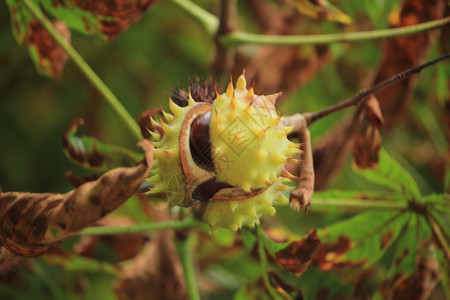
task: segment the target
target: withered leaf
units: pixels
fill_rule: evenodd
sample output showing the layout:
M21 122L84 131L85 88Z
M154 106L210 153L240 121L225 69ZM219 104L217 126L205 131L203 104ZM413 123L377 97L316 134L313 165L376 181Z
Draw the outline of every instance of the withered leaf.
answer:
M27 47L31 57L38 71L43 74L51 77L57 80L61 77L64 66L68 58L67 54L55 41L50 35L38 22L23 5L15 1L6 1L9 7L13 26L12 29L18 43ZM63 38L70 43L71 33L66 23L60 20L56 20L51 22L55 28Z
M113 39L120 33L126 30L131 25L139 20L141 16L151 5L155 4L159 0L93 0L89 1L73 0L64 0L48 1L41 1L47 11L56 18L62 18L65 16L70 27L81 31L85 33L99 33L109 39Z
M418 260L415 273L407 277L404 273L400 272L385 280L381 285L380 290L384 299L418 299L423 300L428 299L431 293L440 279L439 266L436 258L434 257L421 255ZM429 244L428 248L433 247Z
M142 158L138 153L113 145L108 145L101 142L94 138L85 136L79 137L76 134L78 127L84 123L83 119L76 119L71 125L62 138L62 144L64 152L69 159L78 164L88 169L100 172L104 172L115 168L125 166L129 167L133 165Z
M354 162L358 168L374 168L378 165L379 157L379 152L381 148L381 137L378 129L385 123L380 109L378 101L372 94L365 105L365 112L359 118L359 131L355 138L354 148L353 146Z
M115 169L104 174L98 180L85 183L76 189L65 194L12 192L0 193L0 244L15 254L26 256L35 256L40 255L69 236L88 226L117 208L132 195L133 195L148 176L152 166L153 158L153 145L145 140L139 143L145 152L145 159L135 167Z
M315 251L320 244L316 229L311 229L307 236L301 240L290 243L287 247L279 251L275 255L275 260L283 267L290 272L297 276L299 276L304 272L311 262L312 256Z
M186 287L183 275L183 270L175 250L173 239L173 233L161 231L156 234L146 245L144 249L135 259L130 267L124 271L123 276L115 283L114 292L119 300L144 300L148 299L175 300L187 300L188 298Z
M358 266L358 265L362 266L365 262L355 262L347 261L341 262L340 258L351 249L351 240L347 237L343 236L339 236L338 240L334 243L323 243L319 245L317 249L312 256L312 260L317 267L318 268L325 271L333 269L337 270L345 267Z

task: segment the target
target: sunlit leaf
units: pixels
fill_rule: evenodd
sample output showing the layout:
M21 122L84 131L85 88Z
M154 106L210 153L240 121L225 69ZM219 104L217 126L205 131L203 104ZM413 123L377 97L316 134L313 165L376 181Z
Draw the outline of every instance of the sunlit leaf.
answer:
M370 211L358 214L354 217L337 223L323 229L319 230L319 236L322 242L331 241L335 241L340 237L348 238L351 244L351 248L344 259L357 261L364 260L368 265L381 257L392 241L399 233L402 228L410 218L410 214L399 211Z
M153 160L153 147L151 143L145 140L140 143L146 154L145 160L134 167L115 169L106 173L97 180L85 183L76 189L64 194L43 194L18 192L0 193L0 244L16 254L26 256L37 256L47 251L53 246L58 244L64 239L95 222L117 208L132 195L134 194L149 175Z
M381 149L380 153L380 157L378 167L374 169L367 169L361 170L354 168L355 172L364 177L368 180L375 183L389 188L400 193L404 194L418 198L420 197L420 193L416 183L410 174L397 163L394 159L390 157L384 149Z
M125 166L129 167L134 166L136 162L140 160L142 156L134 152L117 146L109 145L103 143L94 138L84 136L80 137L76 135L79 125L84 123L82 119L78 119L73 122L66 133L63 135L62 142L64 152L69 159L78 164L88 169L100 172L104 172L115 168Z

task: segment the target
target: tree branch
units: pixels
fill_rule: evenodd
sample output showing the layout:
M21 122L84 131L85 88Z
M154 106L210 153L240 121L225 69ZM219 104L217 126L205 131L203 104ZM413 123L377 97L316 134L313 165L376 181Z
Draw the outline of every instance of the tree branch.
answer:
M450 17L446 17L441 19L403 27L378 30L344 33L309 35L283 36L255 34L238 31L223 36L221 40L223 44L231 47L235 47L249 44L258 45L274 45L283 46L306 45L313 45L328 44L340 42L359 42L371 40L391 38L402 36L411 35L445 26L450 24Z
M395 75L369 88L361 90L353 97L349 99L343 101L335 105L331 106L319 111L312 113L305 113L304 115L309 128L312 124L316 121L331 114L341 110L350 106L359 105L365 101L369 95L397 81L403 80L411 75L416 74L420 72L424 69L428 67L446 59L450 58L450 53L447 53L439 57L423 64L410 69Z

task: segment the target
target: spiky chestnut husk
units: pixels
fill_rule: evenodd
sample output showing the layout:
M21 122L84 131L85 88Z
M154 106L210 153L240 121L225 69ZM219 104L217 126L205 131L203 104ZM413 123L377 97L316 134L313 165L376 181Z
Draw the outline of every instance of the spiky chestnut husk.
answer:
M283 169L286 161L300 151L297 146L286 138L291 129L282 125L275 109L275 100L277 95L265 96L254 95L253 89L247 90L245 78L242 74L238 79L235 90L230 82L226 93L217 96L212 105L204 103L196 103L189 95L189 105L181 108L169 100L169 104L173 115L163 113L169 123L161 125L165 134L161 140L156 132L151 134L157 140L155 153L157 169L153 170L154 174L149 180L154 186L150 193L166 192L168 199L172 205L189 206L199 200L207 203L203 213L203 218L211 227L213 231L223 227L235 230L245 225L254 226L262 214L275 214L274 202L288 202L281 191L288 188L282 184L283 178L292 176ZM191 153L190 135L194 122L198 117L205 116L209 111L208 145L211 167L199 166L195 157L198 153ZM207 191L207 199L203 196L197 197L199 187ZM203 117L203 124L208 119Z

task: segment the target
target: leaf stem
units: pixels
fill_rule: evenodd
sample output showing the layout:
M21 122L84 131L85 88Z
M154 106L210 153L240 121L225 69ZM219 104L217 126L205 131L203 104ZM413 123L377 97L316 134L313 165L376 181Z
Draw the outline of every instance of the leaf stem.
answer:
M183 268L189 297L190 300L200 300L200 296L197 285L195 277L195 272L193 264L191 247L192 241L192 233L187 236L177 240L176 245L177 243L177 248L180 261Z
M22 0L25 5L42 26L43 26L54 39L67 53L79 69L110 105L119 116L136 139L138 141L143 139L141 132L137 123L113 93L73 47L72 45L65 41L49 20L35 4L32 0Z
M313 197L309 209L314 211L315 208L319 207L323 207L327 208L332 207L346 207L364 209L384 209L389 210L393 209L398 210L404 210L408 208L408 203L404 202L396 201L374 200L368 200L346 199L336 199L332 198L322 199L323 198L318 199Z
M196 20L197 20L204 29L208 35L213 36L215 35L219 26L219 21L217 17L207 11L196 4L188 0L170 0L177 4L188 13Z
M258 252L260 259L260 265L262 277L265 285L268 291L272 298L273 299L277 300L281 299L281 298L276 290L272 287L268 274L268 262L264 245L263 238L263 233L261 228L258 224L256 227L256 232L257 242Z
M221 37L221 42L225 45L234 47L248 44L289 46L302 45L311 45L328 44L340 42L359 42L387 38L392 38L402 36L411 35L437 28L450 24L450 17L439 19L414 25L387 29L368 31L329 34L309 35L283 36L258 34L235 31Z
M135 233L153 231L157 230L172 229L177 229L198 228L206 225L203 222L192 219L187 219L180 221L174 220L132 225L126 226L104 227L92 227L88 228L80 232L76 235L84 236L89 235L109 235L120 234Z

